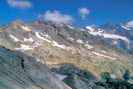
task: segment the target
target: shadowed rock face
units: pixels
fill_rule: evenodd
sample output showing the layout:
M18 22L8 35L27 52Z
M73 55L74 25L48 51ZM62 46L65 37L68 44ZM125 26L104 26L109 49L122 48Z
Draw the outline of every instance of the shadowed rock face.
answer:
M26 56L27 55L18 52L14 52L2 47L0 47L0 89L71 89L62 82L54 77L54 76L49 70L45 64L41 64L37 62L36 62L35 58Z
M95 83L95 81L97 81L96 77L88 71L81 69L77 67L72 64L61 64L59 68L55 68L51 69L53 72L61 74L66 76L63 80L63 81L74 89L97 89L93 87L96 86Z

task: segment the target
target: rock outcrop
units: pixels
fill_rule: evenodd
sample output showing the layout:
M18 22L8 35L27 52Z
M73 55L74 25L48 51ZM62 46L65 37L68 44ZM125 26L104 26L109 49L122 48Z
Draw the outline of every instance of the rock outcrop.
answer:
M0 89L71 89L61 81L56 78L48 68L45 64L42 64L36 61L34 57L31 57L24 54L16 51L12 51L3 47L0 47Z

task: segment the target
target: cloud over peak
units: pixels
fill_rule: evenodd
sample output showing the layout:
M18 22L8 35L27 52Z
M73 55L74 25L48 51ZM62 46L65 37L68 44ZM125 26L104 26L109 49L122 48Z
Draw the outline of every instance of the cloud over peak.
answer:
M85 19L87 15L91 14L90 13L90 10L86 8L79 8L79 10L78 11L82 19Z
M51 21L57 23L61 23L68 24L73 22L73 19L70 15L64 14L59 11L55 10L56 11L51 11L50 10L46 11L43 15L38 16L41 18L47 21Z
M11 7L16 8L30 8L32 6L31 2L24 0L7 0L7 2Z

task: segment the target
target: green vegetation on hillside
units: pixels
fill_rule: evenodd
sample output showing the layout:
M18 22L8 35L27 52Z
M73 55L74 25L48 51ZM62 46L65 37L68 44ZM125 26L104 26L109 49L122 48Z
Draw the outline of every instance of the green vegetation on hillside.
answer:
M102 87L100 88L95 88L98 89L133 89L133 84L129 82L128 83L129 75L129 71L125 71L127 72L123 75L123 79L115 79L111 78L110 74L107 72L102 73L101 76L101 80L99 80L99 81L95 83L98 87Z

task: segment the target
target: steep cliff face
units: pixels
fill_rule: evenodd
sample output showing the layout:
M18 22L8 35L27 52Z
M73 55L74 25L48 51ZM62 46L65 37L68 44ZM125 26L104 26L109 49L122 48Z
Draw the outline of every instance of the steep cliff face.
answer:
M13 51L10 50L2 47L0 47L0 89L71 89L66 85L55 77L50 71L45 64L38 63L35 59L34 57L30 57L25 55L25 54L19 52Z

